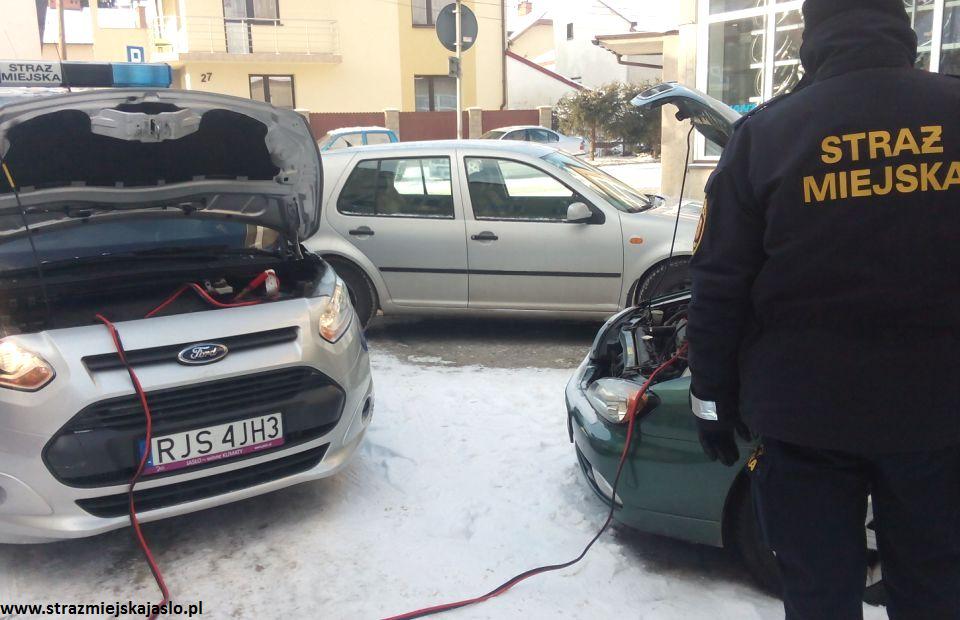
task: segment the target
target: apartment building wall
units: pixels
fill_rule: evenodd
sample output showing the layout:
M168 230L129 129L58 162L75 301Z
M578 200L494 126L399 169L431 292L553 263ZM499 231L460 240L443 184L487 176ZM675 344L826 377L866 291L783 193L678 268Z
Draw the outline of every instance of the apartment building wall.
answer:
M254 54L228 52L222 0L167 0L146 6L145 28L104 28L100 22L96 0L84 11L92 23L92 35L85 34L82 42L67 42L68 59L127 61L127 46L143 47L148 61L169 63L174 68L175 86L250 98L250 75L293 76L296 107L316 112L353 111L378 111L389 108L411 111L416 109L415 76L447 76L449 52L439 43L433 27L414 27L411 0L279 0L279 22L259 22L251 25ZM480 31L476 45L464 54L463 106L499 109L504 103L502 7L487 0L465 0L478 16ZM310 39L319 28L332 28L336 41L329 46ZM58 58L55 33L43 47L42 56L52 60ZM6 0L33 7L33 0ZM34 57L38 54L20 53L17 57Z
M0 26L0 57L5 59L30 58L39 58L41 51L40 37L35 4L31 1L11 3L8 7L4 2L3 20Z

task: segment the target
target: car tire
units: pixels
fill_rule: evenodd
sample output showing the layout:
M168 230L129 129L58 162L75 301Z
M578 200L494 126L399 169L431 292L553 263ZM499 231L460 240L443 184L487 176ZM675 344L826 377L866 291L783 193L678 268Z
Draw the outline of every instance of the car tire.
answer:
M735 491L737 495L733 498L730 531L733 538L733 543L747 570L759 585L766 591L777 596L782 596L782 580L774 554L767 547L763 540L752 502L749 484L743 484ZM864 596L864 602L873 606L886 605L887 595L879 570L879 555L875 549L868 549L868 558L871 564L870 570L866 572L867 586Z
M634 295L634 303L638 304L658 296L689 290L691 283L691 278L689 270L690 257L676 257L662 262L654 266L637 284Z
M777 596L781 596L782 588L781 576L775 557L764 542L753 506L748 484L742 484L738 490L731 507L734 512L731 516L730 530L733 540L733 544L748 572L764 590Z
M364 272L348 261L337 257L325 257L326 262L332 266L338 275L344 282L348 289L351 301L362 327L366 327L376 314L379 308L379 302L376 290L373 284Z

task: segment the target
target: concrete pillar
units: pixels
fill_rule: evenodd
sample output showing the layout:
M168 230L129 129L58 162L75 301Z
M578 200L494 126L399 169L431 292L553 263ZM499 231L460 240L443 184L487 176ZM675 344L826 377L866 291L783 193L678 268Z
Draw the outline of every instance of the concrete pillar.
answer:
M384 126L394 132L400 138L400 111L397 109L384 109Z
M482 117L483 113L481 108L477 107L471 107L467 109L468 117L468 125L469 125L467 137L470 139L478 139L483 135L482 122Z
M546 128L552 128L553 119L552 118L552 106L540 106L536 109L538 109L539 115L539 125Z

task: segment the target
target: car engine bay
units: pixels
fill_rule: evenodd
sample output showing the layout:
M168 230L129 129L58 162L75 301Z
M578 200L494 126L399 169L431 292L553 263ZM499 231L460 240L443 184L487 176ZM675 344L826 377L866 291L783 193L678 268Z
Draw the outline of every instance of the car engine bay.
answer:
M590 357L594 371L591 382L607 377L621 379L634 380L648 377L681 350L686 342L687 310L691 293L686 292L658 299L624 311L612 318L599 333L592 349ZM658 382L674 379L684 375L689 369L686 359L681 358L674 364L660 373L657 378Z
M158 257L148 261L134 261L133 265L109 261L79 263L59 270L47 270L42 285L35 271L14 276L0 274L0 337L94 324L96 313L106 313L115 321L143 319L185 285L196 284L217 304L211 303L200 294L188 290L152 316L166 316L204 311L233 306L241 295L243 306L312 296L329 267L319 256L307 253L302 258L260 257L201 257L192 256ZM273 274L269 281L262 275L266 273ZM251 286L258 278L264 281Z

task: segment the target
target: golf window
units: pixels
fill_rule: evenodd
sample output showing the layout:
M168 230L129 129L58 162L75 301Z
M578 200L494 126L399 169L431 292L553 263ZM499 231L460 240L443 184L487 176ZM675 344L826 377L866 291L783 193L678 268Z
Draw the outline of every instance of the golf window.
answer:
M466 158L465 163L468 175L469 191L475 217L479 220L508 220L566 222L568 207L575 202L584 202L583 198L553 177L537 168L526 164L510 160L487 158Z
M295 108L294 79L292 75L249 75L250 99L269 103L277 107L291 109Z
M392 159L369 160L360 162L351 174L340 195L337 205L339 213L357 216L429 218L440 219L454 219L454 213L450 159L445 157L432 158Z

